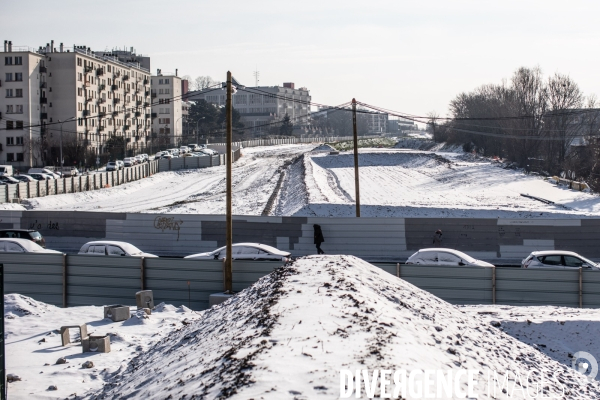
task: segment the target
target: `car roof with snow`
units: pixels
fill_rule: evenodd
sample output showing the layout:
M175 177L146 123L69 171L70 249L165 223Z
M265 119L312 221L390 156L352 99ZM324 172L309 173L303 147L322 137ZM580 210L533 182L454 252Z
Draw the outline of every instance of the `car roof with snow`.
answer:
M418 253L427 252L445 252L453 254L459 257L464 258L468 260L476 260L471 256L467 254L457 250L448 248L423 248L425 249L420 249L416 252Z
M254 243L246 242L244 243L236 243L232 245L233 247L242 246L259 248L260 249L276 255L288 255L291 253L284 251L283 251L271 246L259 243ZM219 249L223 249L226 247L223 247Z
M131 244L126 242L116 241L91 241L83 245L80 251L89 246L94 245L112 245L120 247L125 251L130 254L134 254L142 252L143 253L140 249Z
M0 238L0 242L13 242L19 244L29 252L45 251L45 249L32 241L28 239L14 238Z
M582 256L574 252L569 251L557 250L545 250L543 251L535 251L531 253L532 255L537 256L558 255L566 255L578 257L582 257Z

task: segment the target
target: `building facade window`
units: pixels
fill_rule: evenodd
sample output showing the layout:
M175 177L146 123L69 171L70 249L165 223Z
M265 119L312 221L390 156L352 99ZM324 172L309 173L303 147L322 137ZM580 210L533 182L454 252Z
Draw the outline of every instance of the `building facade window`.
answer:
M23 90L21 89L15 89L15 97L23 97Z
M20 121L16 121L16 129L21 130L23 130L23 122L22 120ZM21 140L22 142L22 138L20 138Z
M5 65L12 65L13 60L12 57L5 57Z
M15 81L22 81L23 79L23 74L21 73L15 73Z
M6 73L5 75L5 79L7 82L12 81L13 81L13 74L11 73Z
M22 57L20 56L16 57L15 58L15 65L22 65Z
M13 97L13 89L6 89L6 97Z
M23 145L23 137L17 137L15 138L16 140L16 145Z
M23 162L24 160L24 154L22 153L16 153L16 161L19 162Z
M7 153L7 162L14 162L15 160L14 153Z
M13 105L6 105L6 113L8 114L12 114L14 111Z
M6 140L6 144L9 145L14 145L14 137L7 137Z

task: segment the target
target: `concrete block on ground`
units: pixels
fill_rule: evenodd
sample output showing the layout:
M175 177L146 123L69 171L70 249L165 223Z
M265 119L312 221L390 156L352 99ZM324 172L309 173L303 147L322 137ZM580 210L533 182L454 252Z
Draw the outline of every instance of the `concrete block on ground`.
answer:
M136 293L136 304L138 309L147 308L153 309L154 307L154 303L153 294L152 290L144 290Z
M91 335L82 341L83 352L85 353L87 352L110 353L110 339L108 335Z
M131 307L117 304L115 305L104 306L104 318L110 318L112 321L117 322L127 320L130 318L130 308Z
M77 325L61 326L60 331L62 346L66 346L67 344L71 343L69 329L72 328L78 328L79 330L82 343L84 339L88 337L87 330L87 325L85 324L80 324L82 325Z
M214 293L209 296L209 306L211 307L215 305L220 304L224 302L233 296L232 294L222 293Z

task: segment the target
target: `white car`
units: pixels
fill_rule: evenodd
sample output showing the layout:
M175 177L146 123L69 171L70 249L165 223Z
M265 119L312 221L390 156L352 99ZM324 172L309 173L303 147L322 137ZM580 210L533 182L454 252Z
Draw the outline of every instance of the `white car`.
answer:
M0 238L0 253L4 252L15 253L35 253L58 254L62 254L61 252L44 248L32 241L27 239L13 238Z
M124 162L122 160L118 160L116 162L118 167L120 168L118 169L124 169Z
M412 255L407 259L406 264L436 265L443 266L469 266L494 267L494 265L484 261L475 259L472 257L462 252L453 249L443 248L428 248L424 249L421 249Z
M106 171L117 171L121 168L119 168L119 164L115 161L109 161L106 166Z
M208 155L216 155L219 153L216 151L211 149L205 148L201 149L200 148L200 152L204 153Z
M60 175L59 175L47 168L31 168L27 171L29 175L36 174L44 174L49 176L53 179L60 179Z
M534 251L522 261L521 266L523 268L558 268L560 269L581 268L596 270L600 270L600 265L576 253L568 251L551 250L549 251Z
M181 154L185 154L190 152L192 150L187 146L181 146L179 150Z
M281 261L286 262L290 259L291 253L279 250L271 246L257 243L238 243L232 245L232 259L245 260ZM187 256L183 258L189 259L210 260L223 260L226 255L226 247L222 247L211 252L200 253Z
M158 256L148 253L142 251L133 245L125 242L117 241L94 241L86 243L82 246L78 254L92 255L97 256L123 256L144 257L157 258Z
M135 165L136 161L134 157L126 157L128 158L124 158L123 162L125 167L129 167Z

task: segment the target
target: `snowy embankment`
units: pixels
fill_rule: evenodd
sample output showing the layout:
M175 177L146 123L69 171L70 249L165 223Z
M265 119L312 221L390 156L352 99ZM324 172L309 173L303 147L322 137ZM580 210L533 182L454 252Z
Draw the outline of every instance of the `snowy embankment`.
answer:
M600 198L596 195L570 190L545 181L540 176L529 176L514 170L501 168L499 163L462 153L437 152L395 149L361 149L359 154L360 168L361 215L369 217L388 217L519 218L579 218L589 216L596 217L600 215ZM337 155L314 153L305 155L303 168L289 171L304 174L301 178L289 178L290 182L301 180L306 194L302 196L298 194L292 198L283 198L276 211L292 211L295 216L353 216L355 199L353 155L349 152ZM550 200L556 204L548 204L521 196L526 194ZM299 190L296 183L290 190ZM281 192L289 189L285 184Z
M23 202L26 209L35 210L64 210L85 211L170 213L225 214L225 199L226 193L225 166L209 168L162 172L140 180L115 187L79 193L58 195L28 199ZM280 177L279 168L296 156L312 149L311 145L284 145L242 149L242 156L233 166L233 213L240 215L261 215Z
M164 309L136 323L126 336L123 332L131 322L115 323L106 320L94 322L95 329L114 333L112 354L79 354L76 346L60 347L60 338L47 332L61 324L58 314L71 312L77 321L86 321L76 308L61 310L35 303L31 307L39 311L19 315L7 320L8 373L20 373L23 380L9 385L9 393L31 394L29 398L64 397L85 387L91 388L83 397L93 399L134 398L155 399L173 398L294 399L338 399L340 394L340 370L441 370L445 371L476 370L483 389L486 371L495 371L501 379L509 377L512 398L527 398L521 387L528 387L531 394L543 374L546 396L553 395L562 398L596 399L600 397L600 385L512 336L493 326L486 316L451 305L359 259L349 256L309 256L277 270L226 302L182 323L182 315ZM67 365L42 365L67 353ZM80 364L87 359L94 360L95 370L81 369ZM45 387L55 383L61 392L46 392ZM490 399L484 390L477 390L480 399ZM587 337L574 345L586 346ZM548 330L546 334L558 336L557 330ZM560 319L560 308L551 318ZM588 310L581 310L580 318L584 318ZM561 382L551 379L556 373ZM43 337L47 342L37 343Z

